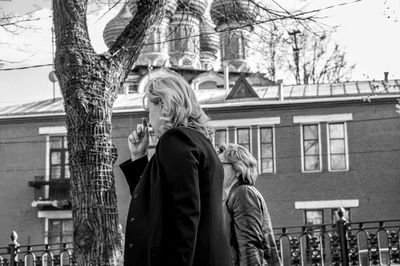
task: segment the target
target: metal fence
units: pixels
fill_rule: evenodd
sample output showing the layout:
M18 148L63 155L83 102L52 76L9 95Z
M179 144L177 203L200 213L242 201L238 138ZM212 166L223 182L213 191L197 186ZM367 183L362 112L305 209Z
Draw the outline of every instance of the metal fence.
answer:
M339 220L333 224L311 225L280 228L274 229L279 251L282 259L282 266L322 266L327 265L340 266L357 265L361 266L382 265L400 265L400 252L399 248L400 220L395 220L349 223L343 218L343 212L339 211ZM24 246L20 246L17 242L17 236L14 231L11 235L11 243L5 247L0 247L0 266L66 266L76 265L73 256L72 243L45 245L47 244Z
M73 256L73 252L72 243L41 244L35 245L30 245L22 246L17 243L18 236L15 231L11 233L11 241L8 246L4 247L0 247L0 266L75 266L76 264Z
M379 221L348 223L343 217L343 211L339 211L339 220L333 224L311 225L296 227L274 228L276 240L282 261L282 265L287 266L300 266L307 265L318 266L329 265L340 266L357 265L361 266L382 265L400 265L399 237L400 231L400 220L393 220Z

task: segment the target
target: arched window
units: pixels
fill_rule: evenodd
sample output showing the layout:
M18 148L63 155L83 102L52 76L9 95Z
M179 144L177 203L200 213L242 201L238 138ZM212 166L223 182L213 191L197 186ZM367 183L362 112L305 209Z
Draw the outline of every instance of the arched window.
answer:
M199 84L198 88L199 90L214 89L217 87L217 82L210 80L209 81L201 82L203 83Z

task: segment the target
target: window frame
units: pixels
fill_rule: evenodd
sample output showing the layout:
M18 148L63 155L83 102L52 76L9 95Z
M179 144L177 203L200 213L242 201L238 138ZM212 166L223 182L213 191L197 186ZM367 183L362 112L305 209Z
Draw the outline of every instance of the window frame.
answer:
M247 125L249 126L241 126L235 127L235 135L234 133L235 139L235 144L241 145L242 146L246 148L246 147L239 143L238 142L238 131L240 130L244 130L244 129L248 130L249 134L249 141L248 146L249 144L249 149L248 149L251 154L253 154L252 141L252 130L253 132L251 125Z
M321 123L317 122L319 123L306 123L300 124L300 136L301 156L301 167L302 173L318 173L322 172L323 168L322 161L322 153L321 134ZM317 125L318 133L318 137L319 155L318 153L319 161L319 169L317 170L306 170L305 167L305 162L304 143L304 126L310 126L313 125Z
M336 121L338 122L330 122L326 123L327 147L327 151L328 171L331 172L344 172L349 171L349 159L348 142L347 129L347 125L346 121L341 121L343 122ZM331 154L330 139L331 141L329 126L333 124L343 124L344 143L345 153L344 152L345 158L345 162L346 166L345 169L332 170L331 165Z
M320 225L324 224L325 220L324 213L324 209L305 209L303 210L304 218L304 225L310 226L317 225L317 226ZM315 224L307 223L307 212L320 212L322 214L321 219L322 217L321 221L322 220L321 224Z
M275 137L275 125L261 125L257 126L257 141L258 141L257 145L258 149L258 170L259 174L260 174L276 173L276 156ZM264 172L262 170L262 149L261 134L261 130L266 128L270 128L272 130L271 134L272 134L271 140L272 148L272 167L273 167L272 171Z
M49 135L49 139L48 140L49 144L48 148L49 160L49 180L61 180L68 179L71 177L65 177L65 171L67 165L69 168L69 162L66 162L66 153L68 153L68 147L64 146L67 141L66 139L66 135ZM52 138L62 138L62 147L60 148L51 148ZM59 164L52 164L52 152L61 152L61 157L60 159L61 163ZM52 165L56 166L60 165L60 177L56 178L52 178ZM69 161L69 157L68 155L68 159Z
M215 148L217 148L216 137L216 132L219 131L225 131L225 135L226 143L229 143L229 129L225 127L220 127L222 128L214 128L215 132L214 144Z
M279 125L281 122L280 116L273 116L269 117L260 117L249 119L217 119L209 121L207 124L215 130L220 129L227 129L228 138L227 140L228 142L237 143L237 129L244 128L248 128L250 131L250 153L253 154L253 137L256 133L257 149L258 152L257 157L253 156L258 160L257 163L259 164L260 149L259 142L259 127L273 127L274 131L274 137L273 141L274 149L274 169L276 174L276 160L275 129L275 125ZM259 167L261 166L257 166L257 170L260 175Z
M48 244L55 244L64 243L66 242L62 240L66 237L72 237L73 239L73 227L71 231L63 231L64 225L64 223L68 221L72 223L72 227L73 225L73 219L65 218L51 218L53 219L48 219L48 229L47 234L48 240ZM51 227L51 225L53 221L57 221L60 222L60 229L59 231L52 234ZM51 240L52 236L59 237L61 241L62 242L56 242L52 243Z

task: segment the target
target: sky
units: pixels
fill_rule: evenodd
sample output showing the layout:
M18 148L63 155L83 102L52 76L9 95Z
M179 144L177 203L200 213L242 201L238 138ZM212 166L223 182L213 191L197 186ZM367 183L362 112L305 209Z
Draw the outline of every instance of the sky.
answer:
M390 79L400 79L400 0L365 0L341 6L339 4L354 1L352 0L281 0L278 2L288 8L305 7L311 9L333 6L319 15L325 17L323 23L339 27L334 39L346 50L348 61L357 65L352 76L352 80L378 80L383 79L383 72L388 71ZM9 68L16 68L39 65L52 64L52 37L51 30L52 24L50 0L0 0L0 8L4 13L25 14L29 12L40 20L23 25L31 29L21 31L19 34L9 34L0 28L0 59L9 61L0 66L0 106L10 105L53 98L61 96L57 83L53 84L48 77L52 69L52 66L4 71ZM106 23L116 15L119 9L114 9L101 17L94 14L88 15L88 22L89 32L94 49L99 53L105 52L107 48L104 43L102 33Z

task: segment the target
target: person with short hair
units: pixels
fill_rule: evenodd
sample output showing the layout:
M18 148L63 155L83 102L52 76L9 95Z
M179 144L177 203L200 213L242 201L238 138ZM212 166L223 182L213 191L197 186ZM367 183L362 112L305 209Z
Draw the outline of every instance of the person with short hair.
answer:
M260 192L254 187L257 177L257 161L246 148L237 144L224 144L219 147L219 157L224 167L225 176L224 179L224 195L223 200L225 208L226 220L230 234L230 241L232 249L234 265L247 266L281 265L273 233L271 219L264 199Z
M205 124L209 119L201 108L191 87L181 76L172 74L151 79L145 89L144 108L149 111L149 126L146 120L129 135L128 140L131 158L120 166L129 185L132 196L127 219L125 243L124 265L135 266L165 265L178 266L231 266L232 262L227 233L224 223L222 204L221 206L224 172L212 142L214 130ZM148 162L147 151L149 145L149 131L150 125L158 140L154 154Z

